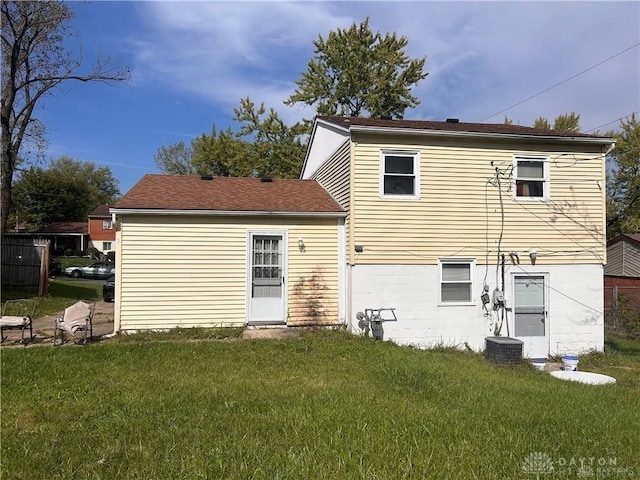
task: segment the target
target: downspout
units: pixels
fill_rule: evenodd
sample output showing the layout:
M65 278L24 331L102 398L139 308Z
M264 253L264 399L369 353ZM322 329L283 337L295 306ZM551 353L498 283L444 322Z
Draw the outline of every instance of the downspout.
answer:
M112 335L115 335L120 332L121 322L120 308L121 304L121 286L122 266L121 243L121 225L115 213L112 213L112 224L115 229L115 240L116 280L114 290L114 330Z
M347 262L345 217L338 217L337 222L338 244L338 299L339 321L344 326L348 325L347 309L346 300L348 298L346 276Z

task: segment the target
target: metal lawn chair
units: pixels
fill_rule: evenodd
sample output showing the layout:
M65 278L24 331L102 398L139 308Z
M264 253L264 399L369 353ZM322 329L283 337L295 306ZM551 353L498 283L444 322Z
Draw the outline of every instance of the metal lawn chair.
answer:
M88 338L91 339L93 335L92 328L92 322L95 309L95 303L83 301L79 301L65 308L63 315L56 318L53 342L55 346L58 335L60 331L60 344L64 343L64 336L65 332L69 333L75 338L83 334L83 343L86 343Z
M2 309L2 313L0 317L0 341L4 342L6 338L1 331L9 329L21 329L21 342L24 343L24 336L26 328L29 327L29 339L33 341L33 318L37 302L37 299L17 299L6 301Z

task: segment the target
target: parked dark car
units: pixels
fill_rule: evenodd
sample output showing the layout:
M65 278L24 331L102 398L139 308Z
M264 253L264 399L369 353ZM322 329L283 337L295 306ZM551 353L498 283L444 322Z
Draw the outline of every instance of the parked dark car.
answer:
M115 273L115 264L104 262L95 262L86 266L70 266L65 269L65 274L75 278L83 277L88 278L107 278Z
M114 302L115 280L115 275L111 275L105 282L103 285L103 300L106 302Z

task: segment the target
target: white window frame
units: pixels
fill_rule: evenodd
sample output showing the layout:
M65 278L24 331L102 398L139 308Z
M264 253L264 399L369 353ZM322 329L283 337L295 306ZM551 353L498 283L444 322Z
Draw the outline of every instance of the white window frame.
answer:
M475 267L476 263L475 259L469 258L443 258L438 260L438 306L465 306L474 305L474 285ZM469 280L462 282L445 282L448 283L465 283L470 285L470 297L468 300L460 301L443 301L442 296L443 274L443 267L450 264L463 264L469 266Z
M103 241L102 244L102 250L103 252L107 252L112 251L112 242L110 241ZM108 246L110 248L107 248L107 244Z
M104 219L103 222L103 230L111 230L113 226L112 221L111 219Z
M401 150L385 149L380 151L379 187L380 197L382 198L396 200L415 200L420 198L420 159L419 152L414 150ZM393 175L408 176L412 176L414 179L414 194L386 194L384 188L386 156L396 156L413 157L413 174L395 174Z
M520 154L514 155L513 166L513 197L515 201L534 202L544 202L549 200L550 173L549 162L549 157L542 155L531 155ZM543 181L543 193L542 197L532 196L517 196L517 180L532 181ZM518 161L541 162L543 165L543 179L525 177L519 177L518 172Z

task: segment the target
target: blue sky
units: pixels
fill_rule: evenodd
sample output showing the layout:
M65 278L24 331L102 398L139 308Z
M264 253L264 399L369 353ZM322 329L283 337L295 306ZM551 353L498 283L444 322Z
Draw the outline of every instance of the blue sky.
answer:
M540 114L551 119L560 113L579 112L584 132L640 110L640 2L278 2L158 2L71 2L76 15L71 24L77 34L67 45L76 52L80 46L86 67L101 53L131 68L131 81L126 85L67 83L43 104L37 115L48 126L48 160L64 155L111 168L123 194L146 173L158 173L153 157L159 147L209 133L214 122L217 128L238 127L231 119L240 99L247 96L276 109L288 123L314 116L313 108L300 106L288 107L281 102L293 92L297 81L313 54L313 40L339 27L344 29L368 16L372 29L408 37L407 55L427 58L425 69L430 74L413 91L422 104L406 113L404 118L438 120L454 117L464 121L480 121L631 47L635 47L557 87L485 121L502 124L505 114L516 123L529 126ZM600 130L617 126L615 121Z

